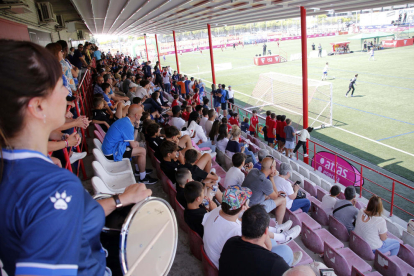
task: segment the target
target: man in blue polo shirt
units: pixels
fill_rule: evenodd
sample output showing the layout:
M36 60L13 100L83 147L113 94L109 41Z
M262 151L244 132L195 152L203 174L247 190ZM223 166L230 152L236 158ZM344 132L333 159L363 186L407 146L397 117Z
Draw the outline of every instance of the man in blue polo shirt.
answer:
M229 91L225 90L225 86L226 85L222 84L221 89L218 95L221 99L221 108L223 111L223 116L226 117L227 115L227 104L228 92Z
M124 158L133 158L135 165L135 175L139 177L141 183L150 184L155 184L158 179L151 178L149 175L153 170L145 170L146 162L146 152L145 148L140 147L138 143L134 139L134 126L138 127L143 110L143 108L133 103L129 108L127 116L114 122L108 130L105 136L102 146L102 150L107 159L116 161L120 161Z

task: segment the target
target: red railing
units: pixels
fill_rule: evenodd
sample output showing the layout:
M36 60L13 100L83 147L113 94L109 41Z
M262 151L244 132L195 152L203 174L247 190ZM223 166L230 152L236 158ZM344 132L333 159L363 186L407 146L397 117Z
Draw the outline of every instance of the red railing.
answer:
M360 188L360 197L362 197L364 192L368 194L367 199L372 195L381 195L382 200L389 205L388 209L391 217L394 214L395 208L402 212L398 215L413 218L414 216L414 201L405 196L403 196L413 192L414 188L400 181L352 159L334 151L313 140L308 140L309 144L308 149L309 160L313 160L312 165L313 169L317 171L317 163L316 158L312 158L318 153L317 149L324 150L329 152L334 155L334 159L330 160L333 165L333 176L328 176L338 183L338 172L343 170L343 166L338 163L338 157L344 159L358 169L361 179L357 185L355 186ZM252 112L236 104L234 105L247 117L252 114ZM299 149L296 154L297 158L301 157L303 161L303 153L300 153L301 149ZM258 115L260 120L259 124L263 124L265 117ZM213 98L211 92L205 92L210 94L211 105L213 109ZM373 185L365 185L374 187L370 189L363 187L364 183ZM400 205L408 205L410 208L405 208ZM406 210L406 209L413 210L410 212ZM350 172L348 173L355 174L354 172ZM383 190L375 190L378 188Z

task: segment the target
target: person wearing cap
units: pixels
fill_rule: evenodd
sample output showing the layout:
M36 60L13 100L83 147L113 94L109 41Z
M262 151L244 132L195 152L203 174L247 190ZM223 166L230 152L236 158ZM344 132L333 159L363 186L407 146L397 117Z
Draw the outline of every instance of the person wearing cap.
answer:
M181 118L181 112L182 114L181 107L178 105L172 108L173 117L170 119L169 124L176 127L179 131L180 130L185 126L187 125L186 121L185 120Z
M358 214L358 210L355 206L356 202L356 189L352 186L347 186L344 192L345 198L344 200L338 200L334 206L333 212L333 216L347 228L348 232L351 232L355 227L355 222Z
M252 197L250 201L250 206L254 205L259 204L263 205L268 213L276 209L275 215L277 223L276 228L282 232L286 229L289 229L292 224L290 220L290 225L286 223L282 224L286 209L286 200L277 189L274 182L274 176L278 175L276 168L276 163L273 157L267 157L262 160L262 166L261 170L256 169L252 169L246 177L244 182L243 182L242 186L251 189L253 193Z
M219 258L224 245L228 239L234 236L241 236L241 221L239 220L239 216L243 212L248 209L248 199L252 196L252 191L247 188L242 188L235 186L226 190L223 195L222 201L222 205L216 208L210 212L204 215L202 223L204 227L204 234L203 239L204 245L204 249L207 255L217 268L219 268Z
M262 163L263 159L269 155L269 153L267 149L260 149L258 153L258 162L255 164L254 164L253 168L255 168L259 170L261 170L262 166L261 161Z
M205 252L219 270L219 259L223 248L228 239L234 236L241 236L242 232L241 215L248 209L249 201L252 195L252 191L248 188L238 186L234 186L225 190L222 196L222 205L216 208L209 213L205 214L203 219L204 233L203 239ZM294 258L292 250L288 247L284 245L278 245L278 243L286 243L292 240L298 236L300 232L300 226L296 226L284 233L275 233L277 230L273 227L269 227L268 235L271 240L272 247L272 251L283 257L290 266L293 262ZM267 225L269 225L269 221L267 221ZM300 260L301 256L297 256Z
M290 264L280 255L288 255L292 250L286 245L282 245L273 247L269 235L269 216L262 205L255 205L244 212L242 219L242 236L236 236L229 239L224 246L219 261L220 270L218 275L252 275L268 275L281 276L284 272L288 271L291 265L296 265L300 260L302 256L301 252L295 252L294 261Z
M286 207L293 212L300 208L305 213L308 212L311 204L309 199L305 198L296 199L300 187L297 183L292 185L287 179L289 179L292 173L292 168L290 164L283 162L280 166L279 175L274 177L275 185L279 192L283 192L286 196Z
M228 108L231 109L232 107L233 104L234 106L234 90L233 92L232 87L230 84L228 87L228 103L229 101L228 106Z

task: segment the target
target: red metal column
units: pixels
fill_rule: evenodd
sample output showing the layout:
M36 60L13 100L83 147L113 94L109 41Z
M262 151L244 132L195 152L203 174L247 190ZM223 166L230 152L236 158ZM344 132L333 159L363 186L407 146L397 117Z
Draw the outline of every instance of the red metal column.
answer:
M159 51L157 37L156 33L155 35L155 39L157 51L159 66L159 67L160 72L162 67L161 65Z
M146 51L147 62L149 60L148 53L147 45L146 40L146 35L144 35L144 38Z
M212 76L212 80L213 84L216 84L215 75L214 62L213 51L213 47L211 35L211 28L210 24L207 24L208 32L209 42L210 56L211 64Z
M306 9L302 6L300 7L301 21L301 36L302 58L302 74L303 96L303 127L305 130L308 126L308 82L307 59L307 40L306 17ZM308 164L309 160L306 156L303 161ZM307 141L307 149L309 145ZM316 154L315 152L314 155Z
M173 36L174 42L175 52L176 60L177 70L178 74L180 74L179 65L178 55L177 51L177 47L176 40L175 31L173 31Z

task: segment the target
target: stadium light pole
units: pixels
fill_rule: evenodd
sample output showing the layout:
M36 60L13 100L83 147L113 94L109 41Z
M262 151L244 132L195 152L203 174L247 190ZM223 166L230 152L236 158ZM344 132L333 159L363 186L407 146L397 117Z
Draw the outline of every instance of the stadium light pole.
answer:
M149 60L148 53L147 45L146 38L146 34L144 34L144 38L146 51L147 62Z
M176 60L177 70L178 74L180 74L179 65L178 57L177 48L176 40L175 31L173 31L173 38L174 42L175 54Z
M162 67L161 66L160 57L158 45L157 35L155 33L155 39L157 51L159 66L159 68L160 72Z
M215 75L214 62L213 51L213 47L211 33L211 28L210 24L207 24L208 32L209 42L210 56L211 64L212 76L212 80L213 84L216 84Z
M307 68L308 70L307 61L307 40L306 17L306 11L305 7L301 6L300 8L301 20L301 36L302 58L302 71L303 105L303 129L306 129L308 126L308 73ZM306 157L304 157L304 162L309 164L309 159ZM306 141L307 149L309 148L308 140Z

